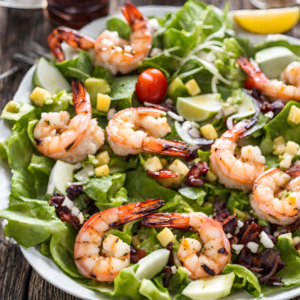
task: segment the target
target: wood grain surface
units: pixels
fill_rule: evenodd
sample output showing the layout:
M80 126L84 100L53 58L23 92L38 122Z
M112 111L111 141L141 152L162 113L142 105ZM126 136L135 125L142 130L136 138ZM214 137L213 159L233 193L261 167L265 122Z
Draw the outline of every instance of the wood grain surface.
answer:
M0 226L0 300L48 300L52 299L59 300L73 300L78 299L56 288L41 278L30 266L23 257L18 245L11 244L5 239L2 228ZM28 49L28 41L34 40L46 46L46 39L53 26L47 16L47 13L41 10L20 10L0 7L0 74L16 65L12 58L12 54L19 50ZM1 112L7 102L11 100L27 70L27 68L10 77L4 80L0 81L0 110ZM186 1L182 0L131 0L136 5L175 5L180 6ZM252 8L248 0L228 0L231 9L250 9ZM126 0L111 0L110 9L111 14L119 11L119 6L125 3ZM204 0L204 2L223 8L225 0ZM291 35L300 38L300 24L287 33ZM300 297L294 299L300 300Z

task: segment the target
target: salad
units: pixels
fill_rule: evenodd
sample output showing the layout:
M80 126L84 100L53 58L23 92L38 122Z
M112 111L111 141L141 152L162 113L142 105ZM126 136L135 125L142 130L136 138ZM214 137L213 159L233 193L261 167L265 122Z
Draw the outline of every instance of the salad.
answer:
M300 96L298 84L300 46L291 44L281 36L255 45L235 35L227 6L223 11L198 1L188 0L178 12L146 19L130 1L121 9L127 22L114 17L107 21L106 28L96 40L66 28L57 28L47 37L53 57L52 62L42 58L38 61L32 81L31 103L9 101L0 117L13 127L9 139L0 143L0 157L10 165L12 176L9 207L0 211L0 217L6 219L5 234L26 248L40 245L41 254L53 260L67 276L84 286L116 299L221 299L241 289L256 297L300 285L300 170ZM77 49L75 55L66 58L62 41Z

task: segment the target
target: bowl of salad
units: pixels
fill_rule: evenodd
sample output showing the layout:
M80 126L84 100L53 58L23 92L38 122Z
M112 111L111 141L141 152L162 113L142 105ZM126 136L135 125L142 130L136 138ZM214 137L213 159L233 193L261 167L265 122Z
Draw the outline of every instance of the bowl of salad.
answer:
M153 6L137 8L128 1L122 9L123 14L94 21L78 32L65 28L56 28L49 34L48 41L53 58L50 62L42 58L26 74L13 100L8 103L1 114L0 175L3 188L0 215L5 221L5 234L19 244L26 259L41 276L60 289L83 299L255 299L288 299L300 294L300 225L299 216L300 194L299 151L300 97L298 83L300 47L298 40L282 36L247 36L234 23L227 9L222 10L198 1L187 1L182 8Z

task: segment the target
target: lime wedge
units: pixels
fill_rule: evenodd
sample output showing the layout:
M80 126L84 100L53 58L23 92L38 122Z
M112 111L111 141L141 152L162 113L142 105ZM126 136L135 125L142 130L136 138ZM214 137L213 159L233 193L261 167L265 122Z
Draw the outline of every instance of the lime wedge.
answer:
M176 107L177 111L181 116L187 120L192 121L198 121L198 122L206 120L212 117L218 113L222 109L221 100L221 94L206 94L204 95L200 95L192 97L178 97Z

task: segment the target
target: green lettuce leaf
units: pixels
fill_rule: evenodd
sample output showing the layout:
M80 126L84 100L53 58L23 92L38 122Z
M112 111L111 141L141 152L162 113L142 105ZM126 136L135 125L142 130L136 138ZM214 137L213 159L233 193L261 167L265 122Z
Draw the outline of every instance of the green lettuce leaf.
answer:
M128 196L129 202L138 202L143 201L149 199L154 199L158 198L163 199L166 203L178 193L170 189L160 186L154 179L147 175L147 174L141 165L140 167L135 170L127 172L125 181L124 186L128 192Z
M0 156L1 160L6 161L8 161L7 150L7 144L5 140L4 142L0 142Z
M1 118L4 119L8 120L17 121L25 115L27 115L34 110L34 107L31 105L30 104L18 101L16 101L10 100L6 105L1 114Z
M112 106L116 105L117 109L120 110L130 107L131 107L132 102L132 98L135 91L135 85L137 81L137 75L130 75L132 76L127 76L117 77L111 80L110 84L111 86L111 91L110 95L112 102Z
M34 179L34 183L36 191L36 198L41 199L45 199L46 192L50 174L55 162L53 159L43 156L32 155L31 160L31 162L28 168L29 173L30 172Z
M93 178L88 181L83 187L85 192L88 196L96 201L95 205L101 210L108 208L113 207L115 201L120 201L121 199L126 200L125 193L123 189L120 193L120 190L123 186L125 179L125 174L119 174L117 173L112 175L106 176L99 178Z
M67 60L60 63L57 63L56 66L63 75L65 77L71 80L75 78L80 80L83 82L92 75L92 74L94 67L93 67L91 58L88 52L81 50L79 54L75 59L71 60Z
M120 37L126 40L129 40L131 32L131 27L126 23L120 19L115 17L113 17L106 22L106 26L107 30L112 31L117 31Z
M56 232L59 232L65 228L65 226L61 220L57 218L54 207L49 205L47 201L30 199L20 196L18 200L10 201L9 208L0 211L0 218L7 219L8 223L4 229L6 236L14 238L19 244L25 247L29 247L37 245L49 239L52 234Z
M147 299L152 300L171 300L171 298L170 296L167 288L165 288L159 284L156 284L152 281L148 279L143 279L141 285L139 289L139 293L147 298Z
M243 266L239 265L227 264L223 270L222 272L226 274L226 273L230 273L232 272L236 275L232 291L240 289L244 289L255 297L258 297L261 293L261 287L257 278L252 272Z
M293 101L289 101L285 106L282 111L267 124L264 126L264 130L265 134L260 146L263 155L269 154L273 152L273 141L276 137L283 136L286 141L293 141L299 144L300 142L300 124L296 125L297 124L292 124L287 120L291 107L294 105L300 109L300 103Z

